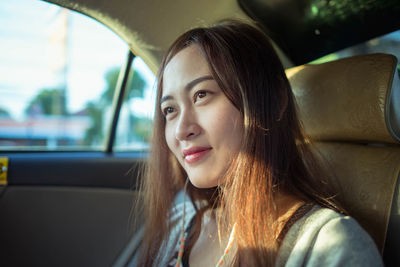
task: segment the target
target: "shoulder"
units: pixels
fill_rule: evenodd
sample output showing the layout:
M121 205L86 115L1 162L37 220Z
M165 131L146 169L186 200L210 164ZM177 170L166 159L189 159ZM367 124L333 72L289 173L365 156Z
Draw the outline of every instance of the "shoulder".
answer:
M277 260L278 266L344 266L383 266L382 260L374 242L370 237L352 217L342 215L332 210L316 206L294 224L288 232L282 243Z

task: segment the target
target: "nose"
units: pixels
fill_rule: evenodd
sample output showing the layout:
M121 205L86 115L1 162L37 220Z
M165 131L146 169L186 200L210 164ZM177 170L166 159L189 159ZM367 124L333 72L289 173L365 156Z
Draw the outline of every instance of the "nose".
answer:
M175 135L176 139L180 141L189 140L194 138L200 134L201 130L201 128L197 121L196 117L192 110L189 110L183 109L180 114L179 120L178 120L175 131Z

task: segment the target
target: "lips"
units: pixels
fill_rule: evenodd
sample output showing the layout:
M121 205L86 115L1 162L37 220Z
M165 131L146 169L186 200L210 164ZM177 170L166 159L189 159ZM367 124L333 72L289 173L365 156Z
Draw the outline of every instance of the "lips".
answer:
M212 148L210 147L192 147L188 149L184 149L183 152L184 158L187 163L193 163L203 158Z

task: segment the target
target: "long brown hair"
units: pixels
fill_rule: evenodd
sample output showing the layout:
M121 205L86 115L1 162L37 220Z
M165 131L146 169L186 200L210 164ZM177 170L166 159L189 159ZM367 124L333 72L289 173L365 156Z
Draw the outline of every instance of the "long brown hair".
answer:
M212 75L225 95L242 114L244 123L243 146L223 178L224 185L216 188L208 189L198 189L189 184L188 193L192 201L205 198L209 204L206 208L218 206L222 210L223 218L219 220L219 229L227 229L237 224L237 249L236 262L246 262L255 265L272 266L276 258L278 247L276 217L277 208L274 201L274 194L281 193L289 194L305 201L314 203L340 211L339 207L324 188L326 176L317 160L309 142L305 137L297 115L295 101L283 67L268 38L262 31L253 26L235 21L226 21L212 27L193 29L183 34L172 44L161 64L158 75L157 98L151 149L141 187L146 228L143 240L142 253L142 263L146 266L156 265L157 255L164 253L162 245L164 240L168 239L170 231L169 214L174 196L183 186L187 178L186 174L167 146L164 132L165 120L160 109L164 70L169 61L181 50L189 46L196 46L209 64ZM197 233L188 248L192 247L201 228L201 220L197 219L192 232Z

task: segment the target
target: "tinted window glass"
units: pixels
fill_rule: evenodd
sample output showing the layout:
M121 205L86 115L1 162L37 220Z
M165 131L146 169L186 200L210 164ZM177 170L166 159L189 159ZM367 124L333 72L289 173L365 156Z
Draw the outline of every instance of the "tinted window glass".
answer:
M374 53L384 53L391 54L396 56L399 61L400 59L400 30L388 34L374 39L373 39L355 46L350 47L336 52L323 57L314 61L310 62L311 64L316 63L321 63L336 60L336 59L358 55ZM398 69L400 65L399 63Z

